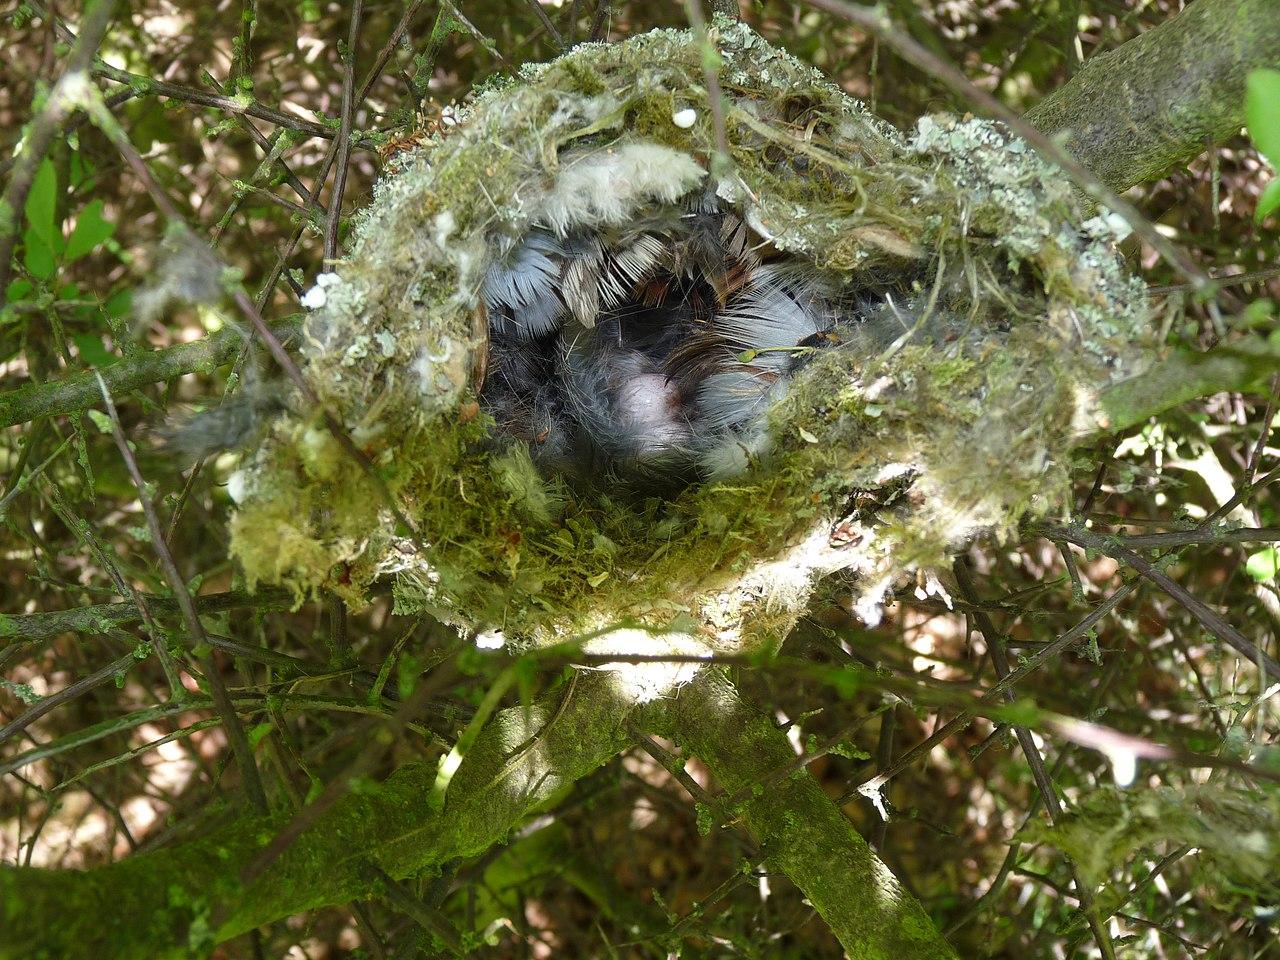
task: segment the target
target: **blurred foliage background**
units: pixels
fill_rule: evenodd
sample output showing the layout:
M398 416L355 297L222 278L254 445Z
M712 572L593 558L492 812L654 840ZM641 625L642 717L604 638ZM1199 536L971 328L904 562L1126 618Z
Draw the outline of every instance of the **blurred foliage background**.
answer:
M272 794L302 805L368 749L369 718L386 718L424 676L436 698L376 761L375 778L411 758L435 759L457 736L509 659L437 625L394 616L387 601L356 612L322 599L298 607L270 591L247 600L225 555L230 455L186 471L158 439L172 419L212 405L256 373L238 345L237 318L214 307L141 310L175 274L162 264L165 221L146 185L99 126L75 114L31 184L0 321L0 394L134 362L150 351L222 336L228 361L118 394L115 400L164 526L164 542L201 606L211 650L189 651L140 503L99 402L55 408L0 431L0 859L39 866L87 867L198 832L239 795L239 779L214 712L184 700L214 663L240 711ZM738 671L737 681L776 716L800 749L835 738L840 745L809 766L967 957L1098 956L1103 949L1082 919L1065 849L1092 881L1113 947L1122 957L1276 957L1278 794L1254 768L1279 771L1280 689L1199 624L1180 595L1152 585L1115 559L1027 534L1025 543L979 544L969 554L973 592L944 599L906 583L878 629L861 628L836 586L786 645L787 662ZM610 40L688 21L683 3L470 1L464 4L147 0L118 6L92 74L159 189L241 280L271 323L287 322L324 262L345 80L353 94L351 147L341 211L358 210L387 159L438 123L476 84L588 38ZM489 937L482 955L500 957L839 957L840 947L793 886L754 860L732 825L704 832L688 789L640 745L584 782L508 847L408 888L416 909L395 897L312 912L219 948L218 957L427 957L438 948L422 910ZM1180 586L1222 614L1258 648L1277 654L1277 555L1266 534L1246 541L1210 533L1170 546L1147 536L1222 518L1250 528L1280 527L1271 481L1280 451L1269 444L1272 396L1221 395L1180 408L1079 457L1076 519L1125 536ZM1165 234L1216 276L1235 276L1210 310L1136 240L1124 251L1152 286L1168 343L1208 347L1275 324L1277 220L1253 221L1269 168L1244 135L1130 195ZM1020 111L1070 77L1079 62L1175 15L1176 0L892 0L883 6L900 28ZM839 665L854 661L897 675L975 686L994 682L992 653L977 631L988 617L1015 667L1128 582L1134 587L1079 647L1018 684L1022 702L1096 725L1079 731L1034 712L1034 740L1072 826L1048 832L1035 773L1008 726L981 720L894 767L952 715L878 691L841 692ZM743 3L746 21L903 127L923 113L970 109L846 22L794 2ZM0 174L8 176L35 101L58 77L84 16L79 5L23 3L3 14L0 66ZM560 683L559 665L533 666L508 702ZM854 787L885 769L884 818ZM170 675L151 650L156 639L179 652ZM699 789L716 791L695 759L687 769Z

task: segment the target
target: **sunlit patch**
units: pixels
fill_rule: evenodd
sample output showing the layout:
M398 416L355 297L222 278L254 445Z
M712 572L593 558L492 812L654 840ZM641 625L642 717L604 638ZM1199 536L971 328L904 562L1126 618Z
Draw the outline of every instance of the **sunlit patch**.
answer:
M583 645L583 652L597 656L616 655L622 657L644 658L631 661L621 660L597 665L592 668L608 673L618 692L637 703L644 703L672 695L680 685L693 679L705 661L715 654L706 643L688 634L673 632L655 632L623 627L592 638ZM664 656L679 658L671 660L649 659Z

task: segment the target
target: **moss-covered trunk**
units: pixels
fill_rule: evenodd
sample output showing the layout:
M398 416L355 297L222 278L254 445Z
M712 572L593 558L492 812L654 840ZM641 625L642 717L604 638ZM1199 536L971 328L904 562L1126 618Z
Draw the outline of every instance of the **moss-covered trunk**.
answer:
M1073 78L1031 110L1025 118L1044 133L1064 134L1070 152L1116 191L1154 178L1201 153L1209 145L1234 134L1243 126L1245 79L1252 69L1280 66L1280 4L1273 0L1196 0L1176 17L1111 51L1089 59Z

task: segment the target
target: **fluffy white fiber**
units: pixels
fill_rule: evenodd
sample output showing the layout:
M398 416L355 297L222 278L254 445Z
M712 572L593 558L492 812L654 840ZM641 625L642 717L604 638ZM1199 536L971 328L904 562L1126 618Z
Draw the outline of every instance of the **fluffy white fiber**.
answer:
M610 226L627 222L642 205L654 202L672 204L699 183L706 172L689 154L657 144L637 142L575 156L566 162L543 202L540 219L562 237L574 229Z

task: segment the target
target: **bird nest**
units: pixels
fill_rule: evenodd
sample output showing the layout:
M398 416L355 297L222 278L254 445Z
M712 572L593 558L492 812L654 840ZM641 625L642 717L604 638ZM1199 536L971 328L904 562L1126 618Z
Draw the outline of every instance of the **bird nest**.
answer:
M614 45L587 44L481 91L415 150L398 158L358 222L348 256L309 293L301 369L312 390L362 453L358 458L334 438L318 411L300 403L271 425L236 477L232 548L249 581L335 591L359 603L375 581L391 579L398 607L536 643L624 624L712 639L716 649L748 647L785 630L822 576L850 570L873 601L901 574L927 569L977 533L1007 534L1021 518L1057 511L1066 500L1073 442L1095 421L1098 390L1139 370L1147 326L1143 290L1118 260L1111 217L1084 218L1065 179L998 126L974 119L924 117L908 135L888 126L822 76L740 25L719 19L704 39L660 29ZM709 94L705 69L711 48L721 90Z

